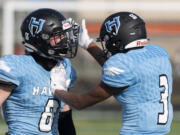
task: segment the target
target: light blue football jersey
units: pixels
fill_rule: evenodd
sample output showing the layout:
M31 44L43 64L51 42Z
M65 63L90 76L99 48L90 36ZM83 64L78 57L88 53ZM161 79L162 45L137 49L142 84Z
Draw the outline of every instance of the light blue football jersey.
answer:
M114 96L119 103L122 104L122 126L120 131L120 135L163 135L167 134L170 130L171 123L173 118L173 110L171 102L172 86L172 70L169 56L166 50L161 47L156 45L149 44L143 48L130 51L126 53L119 53L115 55L110 57L105 63L102 70L102 81L109 86L118 88L121 87L129 86L128 88L120 92Z
M3 104L3 112L5 120L8 125L8 133L11 135L58 135L58 115L64 104L53 96L50 87L50 72L46 70L40 65L36 63L32 56L28 55L8 55L0 58L0 79L6 81L11 82L17 85L17 87ZM66 70L66 80L70 81L69 87L73 87L76 77L76 73L72 66L70 61L67 58L59 62L63 64Z

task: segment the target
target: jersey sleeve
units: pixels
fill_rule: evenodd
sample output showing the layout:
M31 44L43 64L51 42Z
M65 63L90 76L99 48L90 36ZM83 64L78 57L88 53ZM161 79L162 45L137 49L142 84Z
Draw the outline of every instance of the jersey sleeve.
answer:
M1 82L10 83L12 83L18 86L20 83L20 82L18 78L19 75L18 74L15 61L10 55L6 55L8 56L5 56L1 58L0 59L0 78Z
M70 78L71 82L69 86L69 88L73 87L75 84L77 77L75 69L71 66L71 73Z
M121 55L116 55L111 57L110 57L105 63L102 69L102 81L109 86L112 87L120 88L121 87L129 86L135 83L136 81L136 77L134 73L133 72L133 63L132 59L126 57Z
M76 78L77 78L75 69L73 67L69 59L65 59L66 67L65 65L66 69L66 86L67 84L68 88L72 88L75 84Z
M61 101L61 106L60 110L62 110L63 109L65 105L67 105L65 102Z

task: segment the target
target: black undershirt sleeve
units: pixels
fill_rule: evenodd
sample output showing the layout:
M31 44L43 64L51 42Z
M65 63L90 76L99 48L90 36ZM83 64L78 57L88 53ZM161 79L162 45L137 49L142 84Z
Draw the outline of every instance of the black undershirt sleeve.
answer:
M72 118L72 110L71 110L64 112L60 112L60 116L58 122L58 126L59 134L62 135L76 135L76 132L74 124Z

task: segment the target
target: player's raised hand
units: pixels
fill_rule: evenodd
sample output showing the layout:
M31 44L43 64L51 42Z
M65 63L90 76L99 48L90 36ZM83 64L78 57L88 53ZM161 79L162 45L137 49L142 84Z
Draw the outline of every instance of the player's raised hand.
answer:
M50 73L51 73L51 88L53 92L56 90L62 90L67 91L68 87L67 89L66 78L66 73L65 69L63 65L58 65L56 66L52 69Z
M90 36L88 34L87 27L86 29L85 19L83 19L82 22L82 24L80 28L79 39L79 46L82 48L87 49L90 44L93 40L94 39L90 38Z

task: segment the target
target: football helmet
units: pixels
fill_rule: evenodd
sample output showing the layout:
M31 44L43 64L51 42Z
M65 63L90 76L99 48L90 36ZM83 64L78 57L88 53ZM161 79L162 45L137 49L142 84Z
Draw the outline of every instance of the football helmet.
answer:
M117 53L123 53L132 48L138 47L141 46L147 42L146 39L147 38L146 33L145 22L137 15L133 13L129 12L120 12L113 14L106 18L101 27L99 37L97 38L97 42L101 42L105 53L107 56L110 52L110 55L113 55ZM138 45L134 45L126 46L130 43L134 41L138 41L139 40L143 41L144 42L142 44Z
M27 16L24 20L21 26L21 31L23 39L23 42L26 48L27 53L28 52L35 52L39 55L49 58L54 59L59 59L63 57L65 57L72 58L76 56L78 45L79 26L74 22L71 18L67 19L59 12L53 9L46 8L42 8L34 11ZM53 45L51 42L49 41L53 41Z

